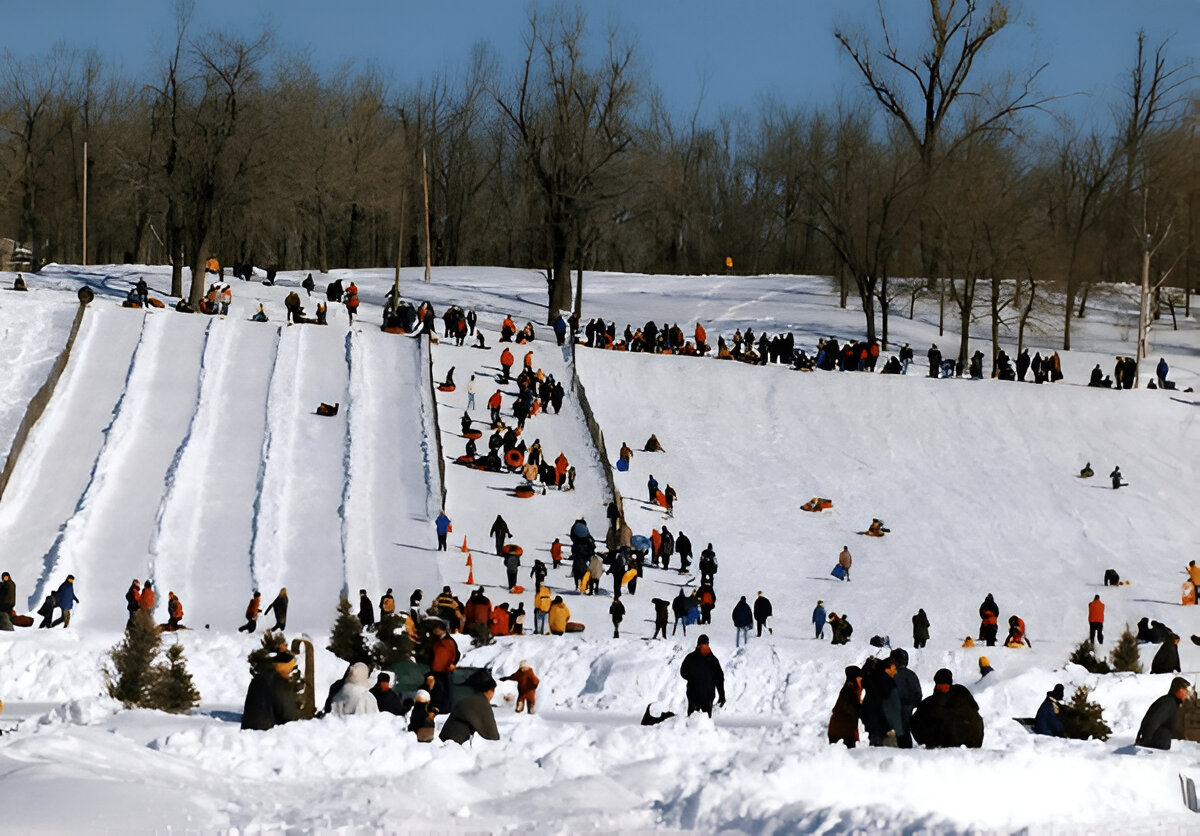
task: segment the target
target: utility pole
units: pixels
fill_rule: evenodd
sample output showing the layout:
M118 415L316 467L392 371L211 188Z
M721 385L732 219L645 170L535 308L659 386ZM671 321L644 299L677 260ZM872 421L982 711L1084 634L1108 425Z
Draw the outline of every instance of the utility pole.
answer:
M398 309L400 276L404 242L404 226L406 203L406 190L402 185L401 192L399 235L393 288L391 301L389 307L389 312L393 314Z
M424 147L422 150L422 173L424 196L425 232L425 282L429 283L431 279L430 223L429 206L429 197L426 154Z
M88 170L88 147L86 139L83 143L83 166L82 189L82 246L81 265L87 266L87 192Z
M1134 388L1139 388L1140 364L1146 353L1146 335L1148 328L1148 306L1150 293L1149 276L1151 249L1151 236L1148 232L1144 234L1143 247L1142 284L1139 311L1139 322L1136 352L1136 371L1134 381Z

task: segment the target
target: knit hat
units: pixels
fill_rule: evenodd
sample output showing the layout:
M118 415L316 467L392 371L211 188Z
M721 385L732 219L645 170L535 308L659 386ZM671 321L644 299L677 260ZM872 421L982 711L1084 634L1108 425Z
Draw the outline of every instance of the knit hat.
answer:
M862 671L860 667L853 665L845 667L845 675L848 682L858 678L862 675Z
M423 689L419 689L414 696L414 701L419 702L426 702L426 703L430 701L430 696L429 692Z
M1047 693L1047 695L1058 701L1062 701L1065 696L1064 686L1060 683L1055 685L1053 689Z
M984 667L990 666L990 660L985 656L981 656L979 660L979 664L981 668Z
M1182 677L1175 677L1172 681L1170 689L1170 692L1173 693L1180 689L1184 689L1190 692L1192 689L1191 683L1186 679Z
M953 683L953 676L950 670L945 668L942 668L937 671L934 676L934 683L940 685L949 685Z
M697 646L706 645L710 645L709 636L706 634L701 634L697 640Z
M531 666L527 660L521 660L519 665L519 669L525 670L526 669L530 669Z
M895 648L891 654L890 659L896 663L898 667L907 667L909 659L907 652L901 648Z

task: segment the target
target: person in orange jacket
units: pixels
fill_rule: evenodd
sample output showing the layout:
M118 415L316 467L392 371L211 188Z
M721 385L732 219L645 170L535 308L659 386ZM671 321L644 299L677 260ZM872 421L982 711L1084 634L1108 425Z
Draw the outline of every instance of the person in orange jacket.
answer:
M498 388L489 399L487 404L490 414L492 425L495 426L501 423L500 415L500 411L502 403L502 394Z
M561 452L555 461L556 485L561 491L564 486L564 478L567 472L569 465L568 461L564 453Z
M505 636L509 634L509 624L510 616L507 603L503 603L493 608L490 614L490 620L489 631L491 636Z
M253 633L256 629L256 625L261 606L261 595L256 589L246 609L246 615L247 623L238 629L239 632Z
M502 323L499 342L511 342L516 333L516 326L510 315L506 315Z
M556 569L561 564L562 560L562 546L560 538L555 538L550 548L553 565Z
M148 579L144 581L142 591L139 597L139 605L141 609L148 612L153 612L155 605L155 595L151 581Z
M167 629L173 631L179 628L183 613L182 606L178 598L173 591L169 591L168 596L168 620Z
M518 693L515 711L520 714L527 706L529 715L535 713L536 695L536 690L541 681L533 671L528 661L522 660L517 671L507 676L502 677L500 681L512 681L516 683Z
M499 359L502 368L503 376L501 382L505 383L509 382L511 369L514 362L514 357L511 351L506 347L502 352Z
M533 370L532 364L533 360L533 351L528 351L525 355L523 361L523 366L525 370L532 372Z
M549 630L552 635L560 635L565 634L570 617L570 611L561 596L555 596L549 609L548 616L548 622Z
M1105 606L1097 593L1088 606L1089 640L1102 644L1103 642L1103 627Z
M450 707L451 674L455 668L460 655L456 642L448 633L444 624L439 620L433 626L432 635L430 671L438 687L430 692L438 703L431 706L443 713L448 712Z

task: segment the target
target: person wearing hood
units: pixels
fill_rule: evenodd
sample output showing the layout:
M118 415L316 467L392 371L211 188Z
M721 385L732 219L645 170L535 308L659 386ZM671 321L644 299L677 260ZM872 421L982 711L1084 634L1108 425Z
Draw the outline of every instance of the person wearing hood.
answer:
M876 664L866 685L866 691L862 705L863 724L867 731L869 744L874 747L897 747L903 726L900 693L895 681L897 666L892 658L882 658Z
M289 680L289 676L296 665L296 658L288 652L278 652L271 659L273 669L259 674L252 680L246 695L241 723L241 730L270 730L276 726L300 719L301 715L297 701L296 693Z
M897 648L892 651L890 659L896 663L897 672L894 680L900 697L901 715L902 726L898 735L899 748L912 748L911 723L912 713L924 697L918 675L908 667L909 657L907 651L901 648Z
M920 649L925 647L929 637L929 630L930 626L928 618L922 607L912 618L914 648Z
M845 668L845 681L840 690L829 720L827 732L830 745L841 741L848 748L853 749L860 738L859 731L859 722L861 710L862 684L862 670L857 666L852 665Z
M568 607L563 600L561 596L555 596L550 606L547 616L549 631L552 635L561 635L565 634L571 615Z
M391 675L386 672L380 672L377 677L376 685L372 686L369 693L373 696L381 713L388 713L398 716L402 716L408 713L412 703L400 693L391 688Z
M418 742L432 742L435 735L435 725L434 718L439 711L430 705L431 696L428 690L419 689L414 696L413 705L410 711L407 729L416 735Z
M828 619L827 613L823 605L823 600L818 600L812 615L812 621L814 625L815 639L823 639L824 627Z
M992 593L988 593L979 608L981 623L979 630L978 639L986 642L987 646L995 646L997 638L999 609L993 597Z
M488 533L495 538L495 550L497 555L503 555L503 550L506 539L513 536L506 522L500 514L498 514Z
M1064 725L1060 715L1060 709L1064 696L1064 686L1059 682L1052 690L1048 691L1035 716L1033 730L1035 734L1057 737L1062 737L1064 733Z
M464 683L474 692L456 702L439 736L442 741L451 741L461 744L468 742L476 733L485 740L499 740L499 734L490 700L494 695L497 684L488 669L478 669Z
M516 683L517 695L515 710L519 714L527 708L529 714L535 713L536 697L536 690L540 682L527 660L522 660L517 671L509 675L501 677L501 681L512 681Z
M331 700L329 713L338 716L362 714L374 714L379 712L379 706L369 689L369 668L365 663L357 662L350 666L343 684Z
M717 658L712 654L707 634L702 634L698 637L696 649L685 657L680 668L680 674L686 683L686 692L689 715L697 711L703 711L711 717L715 695L719 697L719 705L724 706L726 702L723 671Z
M1178 673L1181 669L1178 651L1178 644L1181 638L1176 634L1172 633L1162 642L1151 663L1151 673L1155 674L1170 673Z
M1175 735L1175 726L1178 709L1192 689L1188 680L1182 677L1174 677L1168 692L1154 701L1149 707L1140 725L1136 739L1136 745L1168 751L1171 747L1171 742Z
M773 613L771 601L759 589L753 607L753 613L757 628L757 636L760 638L765 627L769 633L773 634L773 630L767 625L767 621L771 617Z
M264 617L274 611L275 615L275 624L271 629L274 631L281 631L286 629L287 614L288 608L288 597L286 587L284 587L263 613Z
M373 603L367 593L366 589L360 589L360 603L358 615L359 620L362 627L368 629L373 628L375 624L375 615Z
M944 668L936 672L934 679L935 685L933 693L921 702L912 718L912 734L917 743L929 748L950 748L964 746L971 748L981 748L984 735L984 728L977 704L971 694L964 686L954 683L952 672Z

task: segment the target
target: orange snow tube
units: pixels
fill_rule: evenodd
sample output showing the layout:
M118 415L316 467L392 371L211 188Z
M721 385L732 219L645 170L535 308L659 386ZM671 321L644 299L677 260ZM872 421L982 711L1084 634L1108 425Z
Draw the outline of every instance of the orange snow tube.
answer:
M437 387L438 391L445 392L451 392L455 391L455 385L451 384L442 384Z
M522 498L529 498L535 495L534 489L530 486L526 484L518 485L514 490L514 496Z
M505 462L510 468L517 469L522 467L524 463L524 454L519 450L514 448L505 454Z
M463 437L470 439L479 440L482 436L482 431L476 430L469 430L463 433Z

